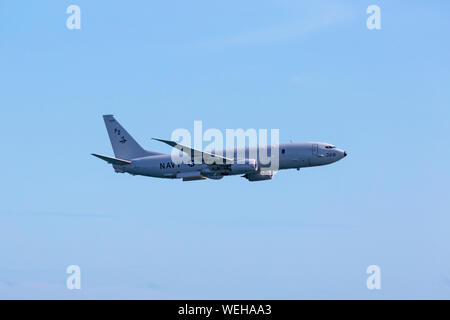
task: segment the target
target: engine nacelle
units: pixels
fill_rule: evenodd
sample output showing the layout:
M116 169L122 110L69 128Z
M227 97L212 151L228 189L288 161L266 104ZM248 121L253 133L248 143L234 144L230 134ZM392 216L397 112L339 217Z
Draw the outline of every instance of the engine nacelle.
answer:
M253 173L257 171L258 169L257 161L253 159L246 159L244 163L235 163L230 165L231 173L232 174L242 174Z
M223 178L223 175L208 175L207 177L210 179L219 180Z
M258 166L257 161L252 159L248 159L243 163L236 163L220 165L211 165L206 168L202 169L202 175L203 175L211 179L219 179L224 176L242 174L250 174L254 173L258 171Z
M273 178L273 174L274 174L273 170L266 170L268 171L257 172L245 174L243 177L244 177L250 181L260 181L269 180Z

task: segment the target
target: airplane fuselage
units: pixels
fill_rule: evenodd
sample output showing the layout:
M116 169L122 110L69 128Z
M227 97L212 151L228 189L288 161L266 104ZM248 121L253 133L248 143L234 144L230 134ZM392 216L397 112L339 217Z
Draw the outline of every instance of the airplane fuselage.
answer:
M120 124L112 115L104 115L103 117L115 156L115 157L92 153L92 155L111 164L116 172L153 177L174 179L178 178L188 181L206 179L219 179L231 175L241 175L250 181L257 181L270 180L276 171L287 169L309 167L325 165L335 162L346 156L344 151L326 143L316 142L294 143L257 147L237 148L223 152L199 150L169 140L155 139L174 148L171 154L164 154L144 149L136 141Z
M258 149L254 148L236 149L230 153L225 151L223 155L234 155L233 159L237 159L239 154L243 154L248 159L250 154L256 154L257 167L260 171L269 166L266 161L260 161L259 151L264 152L270 156L272 151L278 149L278 170L291 169L296 169L330 164L339 160L346 156L345 152L329 144L317 142L307 142L305 143L297 143L281 144L276 148ZM220 170L220 172L212 172L210 165L202 163L197 164L193 162L181 163L173 160L171 155L167 154L156 155L131 159L131 164L127 165L113 165L117 172L125 172L134 175L139 175L162 178L175 178L180 177L180 174L190 172L199 172L206 177L211 178L220 178L227 175L231 175L246 174L245 170Z

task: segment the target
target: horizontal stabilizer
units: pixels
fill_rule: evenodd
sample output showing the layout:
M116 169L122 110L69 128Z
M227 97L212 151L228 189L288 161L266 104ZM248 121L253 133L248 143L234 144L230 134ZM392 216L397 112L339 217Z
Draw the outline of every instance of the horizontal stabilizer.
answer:
M105 161L111 164L120 165L126 165L131 164L131 161L115 158L110 157L102 155L96 154L93 153L92 155Z

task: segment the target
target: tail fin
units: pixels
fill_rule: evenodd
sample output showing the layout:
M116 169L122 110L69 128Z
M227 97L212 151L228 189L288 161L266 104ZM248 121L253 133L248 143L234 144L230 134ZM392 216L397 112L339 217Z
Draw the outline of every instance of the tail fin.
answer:
M148 151L142 148L134 139L120 124L114 117L113 115L103 115L104 120L112 146L114 153L116 158L128 160L130 159L154 155L158 155L159 153Z

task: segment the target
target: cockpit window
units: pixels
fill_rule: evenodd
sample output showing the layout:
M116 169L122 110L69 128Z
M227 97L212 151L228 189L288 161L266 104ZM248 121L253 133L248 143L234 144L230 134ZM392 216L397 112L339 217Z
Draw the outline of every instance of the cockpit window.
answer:
M325 146L325 148L330 149L337 148L334 146L329 145Z

